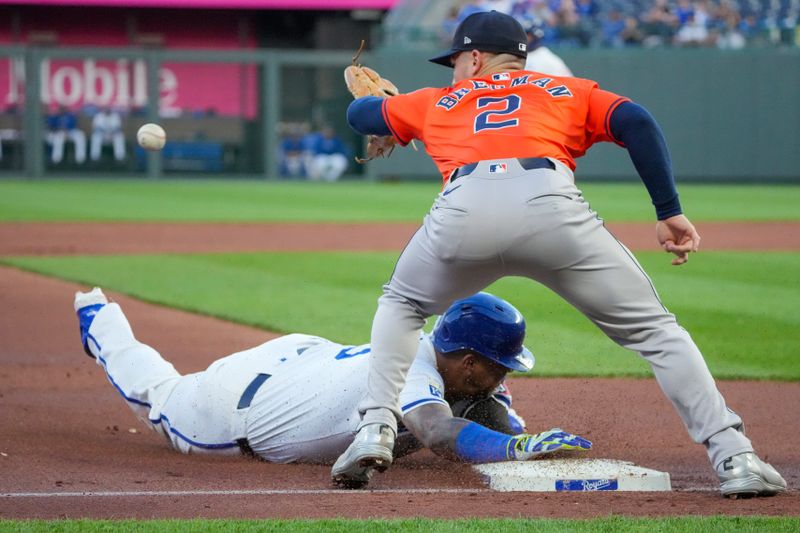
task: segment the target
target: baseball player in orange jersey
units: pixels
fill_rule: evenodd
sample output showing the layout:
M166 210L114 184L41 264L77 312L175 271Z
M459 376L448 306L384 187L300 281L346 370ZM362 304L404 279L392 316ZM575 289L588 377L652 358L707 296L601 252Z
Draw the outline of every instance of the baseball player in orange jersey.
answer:
M454 300L476 292L503 276L524 276L547 286L584 314L615 342L642 355L650 364L660 387L675 407L695 442L704 444L725 496L771 495L784 491L786 484L776 470L756 457L739 416L727 407L694 341L662 304L648 276L625 246L618 242L584 200L574 181L575 159L597 142L614 142L626 148L651 197L657 215L656 238L679 266L698 248L700 236L681 210L663 133L648 112L627 98L600 89L594 81L525 72L526 34L512 17L494 11L468 16L455 31L452 49L430 61L454 68L452 87L428 88L386 99L366 97L355 100L348 110L348 122L359 134L390 135L402 145L419 138L443 175L444 186L420 228L403 251L379 301L372 329L368 394L358 407L363 415L356 438L332 468L334 482L361 475L366 468L384 468L391 463L399 394L415 353L421 328L429 315L441 313ZM474 444L473 456L493 453L490 435L464 428L456 441Z

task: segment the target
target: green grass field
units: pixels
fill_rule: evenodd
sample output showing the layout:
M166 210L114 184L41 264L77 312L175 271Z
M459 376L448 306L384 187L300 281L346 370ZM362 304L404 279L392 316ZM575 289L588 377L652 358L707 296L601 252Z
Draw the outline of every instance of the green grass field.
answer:
M224 318L274 331L315 333L345 343L366 343L376 301L396 259L397 253L255 253L146 256L4 258L3 262L56 277L104 287L156 303ZM439 187L435 184L393 184L349 183L330 184L199 181L70 180L30 182L0 181L0 220L106 220L241 221L276 220L289 221L400 220L419 221ZM800 253L706 252L695 255L686 267L672 267L664 253L636 253L655 283L666 305L692 334L718 378L800 380L800 286L795 275L800 269ZM528 343L538 358L536 376L650 376L648 365L610 341L585 318L547 290L526 280L512 278L499 281L490 290L513 301L528 319ZM697 211L712 220L738 218L749 220L800 219L800 186L703 186L683 187L684 205L698 205ZM645 190L638 184L597 184L587 188L586 196L608 220L652 220Z
M770 532L775 533L796 531L800 525L800 518L776 517L717 517L683 517L650 519L615 517L586 520L542 519L481 519L443 520L418 519L404 520L377 520L365 521L338 519L332 520L268 520L252 521L230 520L205 520L107 521L72 520L56 521L0 521L0 531L69 533L78 531L91 533L103 531L172 532L203 532L218 531L304 533L314 531L324 531L328 533L370 533L376 531L387 533L457 533L467 532L542 533L564 532L640 533L692 533L698 531Z
M7 259L7 263L38 272L126 293L144 300L206 314L275 331L314 333L345 343L358 344L367 342L376 301L396 258L396 253L252 253L238 254L20 258ZM800 268L800 254L778 253L730 253L708 252L694 256L689 265L678 268L670 265L667 255L656 252L636 254L659 288L663 301L693 335L717 378L800 380L800 290L795 277ZM548 290L523 278L508 278L493 285L489 290L512 301L528 319L528 344L539 360L534 375L561 376L650 376L649 365L607 339L592 323Z
M242 181L208 181L86 180L34 181L0 180L0 221L136 220L171 221L397 221L418 222L427 211L441 184L434 182L394 184L347 182L333 184ZM702 185L684 185L680 187L683 208L693 221L724 220L800 220L800 186ZM640 184L580 184L587 199L603 218L610 221L653 221L654 213L644 186Z

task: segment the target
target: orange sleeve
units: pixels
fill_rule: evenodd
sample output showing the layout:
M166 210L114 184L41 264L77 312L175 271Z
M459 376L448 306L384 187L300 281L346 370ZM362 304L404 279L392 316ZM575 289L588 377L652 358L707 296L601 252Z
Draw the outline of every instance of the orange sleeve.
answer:
M611 92L599 89L595 86L590 92L588 100L588 110L586 120L586 127L588 146L597 142L614 142L620 146L624 146L621 142L614 138L610 129L610 117L614 110L621 104L631 100Z
M382 114L384 120L396 141L403 147L416 138L424 142L422 135L427 113L431 106L433 100L441 89L425 88L410 93L397 95L393 97L385 99L382 105Z

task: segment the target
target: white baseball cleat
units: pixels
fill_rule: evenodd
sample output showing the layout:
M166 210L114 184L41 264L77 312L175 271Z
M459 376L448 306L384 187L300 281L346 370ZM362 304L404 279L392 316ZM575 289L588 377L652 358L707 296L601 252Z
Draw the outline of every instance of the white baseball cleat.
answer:
M388 425L378 424L369 424L361 428L348 448L338 459L332 468L331 477L334 484L342 488L357 489L366 486L375 470L383 472L392 464L395 438L394 431Z
M85 352L90 357L95 358L96 354L91 349L89 340L97 351L100 348L93 336L89 333L89 329L98 311L108 303L108 300L99 287L96 287L88 292L75 292L74 308L78 317L82 344Z
M786 482L778 472L770 465L760 460L754 452L747 452L730 457L723 461L717 468L717 474L721 484L720 489L723 496L733 498L747 498L757 496L773 496L786 490Z
M98 304L107 304L108 300L100 287L94 287L91 291L83 293L79 291L75 293L74 308L76 312L85 307Z

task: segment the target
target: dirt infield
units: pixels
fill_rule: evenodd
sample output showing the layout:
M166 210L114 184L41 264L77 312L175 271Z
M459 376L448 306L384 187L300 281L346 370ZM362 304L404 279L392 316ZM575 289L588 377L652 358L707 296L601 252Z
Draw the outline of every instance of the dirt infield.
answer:
M797 420L800 391L799 383L720 382L728 403L742 415L757 449L786 476L790 493L769 499L730 501L718 497L715 478L702 448L691 442L675 413L653 380L605 379L512 379L511 385L518 408L533 429L560 425L590 438L596 445L587 457L625 459L671 473L673 493L600 494L490 493L468 467L447 462L425 452L400 460L385 474L377 476L369 492L331 491L328 467L308 465L272 465L247 459L181 455L169 449L163 439L141 426L94 362L81 352L72 305L73 292L84 287L0 266L0 518L154 518L235 517L239 518L402 517L591 517L615 514L642 516L734 514L800 515L800 456ZM42 254L334 249L400 249L414 228L400 225L371 225L362 237L354 226L240 225L0 224L0 255ZM140 340L156 347L183 372L199 371L219 356L265 341L271 334L256 329L152 305L110 292L126 311ZM796 228L761 227L763 235L744 238L736 228L737 243L714 246L704 223L703 232L707 249L767 249L765 234L799 235ZM247 227L251 241L230 239ZM119 229L134 227L131 238ZM635 248L630 237L620 236Z
M279 224L135 223L0 223L0 256L27 255L131 254L150 253L246 252L251 251L326 251L331 250L368 251L401 250L418 226L414 224L390 223L336 224L284 223ZM699 224L703 250L800 250L800 222L721 223ZM608 223L608 228L632 250L659 250L655 239L654 224L632 223Z

